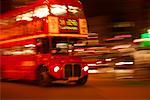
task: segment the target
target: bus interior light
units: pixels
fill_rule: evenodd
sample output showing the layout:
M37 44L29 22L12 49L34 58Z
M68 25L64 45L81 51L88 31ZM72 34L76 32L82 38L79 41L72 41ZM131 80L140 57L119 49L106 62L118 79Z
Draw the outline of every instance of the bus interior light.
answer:
M51 13L55 15L62 15L67 13L67 7L64 5L51 5Z
M34 16L41 18L45 17L50 14L49 11L48 7L46 6L41 6L37 8L36 8L33 15Z
M29 11L29 12L19 15L16 16L16 21L26 20L27 21L32 21L33 20L32 15L33 15L33 11Z

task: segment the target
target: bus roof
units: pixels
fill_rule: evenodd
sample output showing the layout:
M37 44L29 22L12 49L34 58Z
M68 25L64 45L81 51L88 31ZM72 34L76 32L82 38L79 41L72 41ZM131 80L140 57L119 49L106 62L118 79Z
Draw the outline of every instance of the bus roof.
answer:
M32 3L29 4L22 7L11 10L10 11L5 13L1 15L0 14L0 19L4 19L3 18L15 16L19 14L24 12L25 11L33 9L38 6L44 4L51 5L51 4L66 5L70 5L80 7L82 7L82 5L80 1L78 0L37 0L36 2Z
M38 38L48 36L58 36L75 37L79 37L86 38L87 36L87 34L70 34L61 32L64 34L47 34L47 30L45 33L45 30L42 30L43 28L37 32L34 32L37 34L32 34L36 36L31 36L31 34L33 32L29 32L29 34L23 33L21 33L25 30L26 26L30 27L30 25L34 26L38 26L36 25L32 25L32 23L29 23L34 21L29 21L28 23L28 25L26 21L22 21L18 22L16 20L16 16L33 10L37 7L41 6L42 5L46 5L47 3L48 7L50 5L59 5L74 6L82 8L82 5L79 0L38 0L35 2L33 2L27 5L16 8L15 9L8 12L4 14L0 15L0 22L1 28L0 26L1 33L0 42L1 40L0 44L3 44L13 42L26 40L34 38ZM38 20L37 24L38 23L42 25L44 24ZM34 20L35 24L37 20ZM31 29L29 30L33 31ZM9 29L11 28L12 30ZM19 31L16 31L17 30Z

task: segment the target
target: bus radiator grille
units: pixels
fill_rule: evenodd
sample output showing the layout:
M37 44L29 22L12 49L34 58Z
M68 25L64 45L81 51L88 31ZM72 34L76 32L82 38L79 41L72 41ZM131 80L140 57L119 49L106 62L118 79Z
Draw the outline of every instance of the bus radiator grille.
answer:
M65 78L72 77L80 77L81 75L81 68L80 64L67 64L66 66L65 64L64 74Z

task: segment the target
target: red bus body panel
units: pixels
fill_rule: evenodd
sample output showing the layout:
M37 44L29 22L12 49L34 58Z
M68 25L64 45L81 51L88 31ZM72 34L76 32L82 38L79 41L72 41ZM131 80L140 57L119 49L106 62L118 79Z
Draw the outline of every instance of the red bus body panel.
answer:
M64 79L64 68L66 64L80 64L81 70L81 74L80 78L84 77L84 76L88 75L88 71L84 71L83 69L86 65L86 64L82 62L81 58L69 55L55 55L50 53L50 52L46 54L42 53L41 54L36 51L37 49L37 40L35 39L47 37L48 38L52 38L53 36L48 33L48 23L46 17L37 19L40 20L42 20L44 29L42 31L38 32L24 34L18 33L17 36L11 37L10 34L6 34L9 37L0 38L0 62L1 76L2 78L11 79L19 79L32 80L36 80L36 74L37 68L41 65L45 65L48 69L49 74L56 79ZM39 0L38 2L30 4L29 5L9 12L0 16L1 21L2 20L6 18L13 17L23 13L26 11L29 11L40 5L46 4L50 5L51 4L70 5L76 6L78 7L82 7L81 3L77 0L46 0L49 1L43 0ZM22 24L29 23L25 21L16 22L13 23L15 24L10 25L2 27L0 29L6 29L6 31L10 29L10 26L13 27L20 27ZM26 51L23 49L29 45L34 46L35 50ZM54 67L59 65L60 69L58 72L54 72ZM55 37L59 36L63 37L63 33L58 33ZM85 37L83 36L81 37L79 36L84 34L79 34L77 33L76 37L81 38ZM70 34L71 35L65 34L68 37L74 37L74 35ZM32 53L26 54L26 52L31 52L31 51L36 53ZM36 19L31 21L31 23L38 20ZM9 52L5 52L5 56L2 52L7 51ZM19 30L15 30L13 31L17 31L21 32ZM5 31L2 35L5 35ZM23 48L22 51L19 49ZM76 18L77 20L80 18ZM60 15L58 18L60 17L61 19ZM21 51L16 51L19 50Z

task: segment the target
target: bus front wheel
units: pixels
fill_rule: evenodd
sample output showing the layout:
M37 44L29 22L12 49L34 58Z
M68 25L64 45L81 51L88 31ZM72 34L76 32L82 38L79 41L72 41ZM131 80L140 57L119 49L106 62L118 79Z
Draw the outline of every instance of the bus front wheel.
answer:
M79 85L83 85L87 82L88 76L87 74L86 76L85 76L77 81L76 84Z
M37 71L37 76L36 74L37 78L37 84L41 86L48 86L50 83L50 77L49 76L47 67L43 66L41 67L39 67Z

